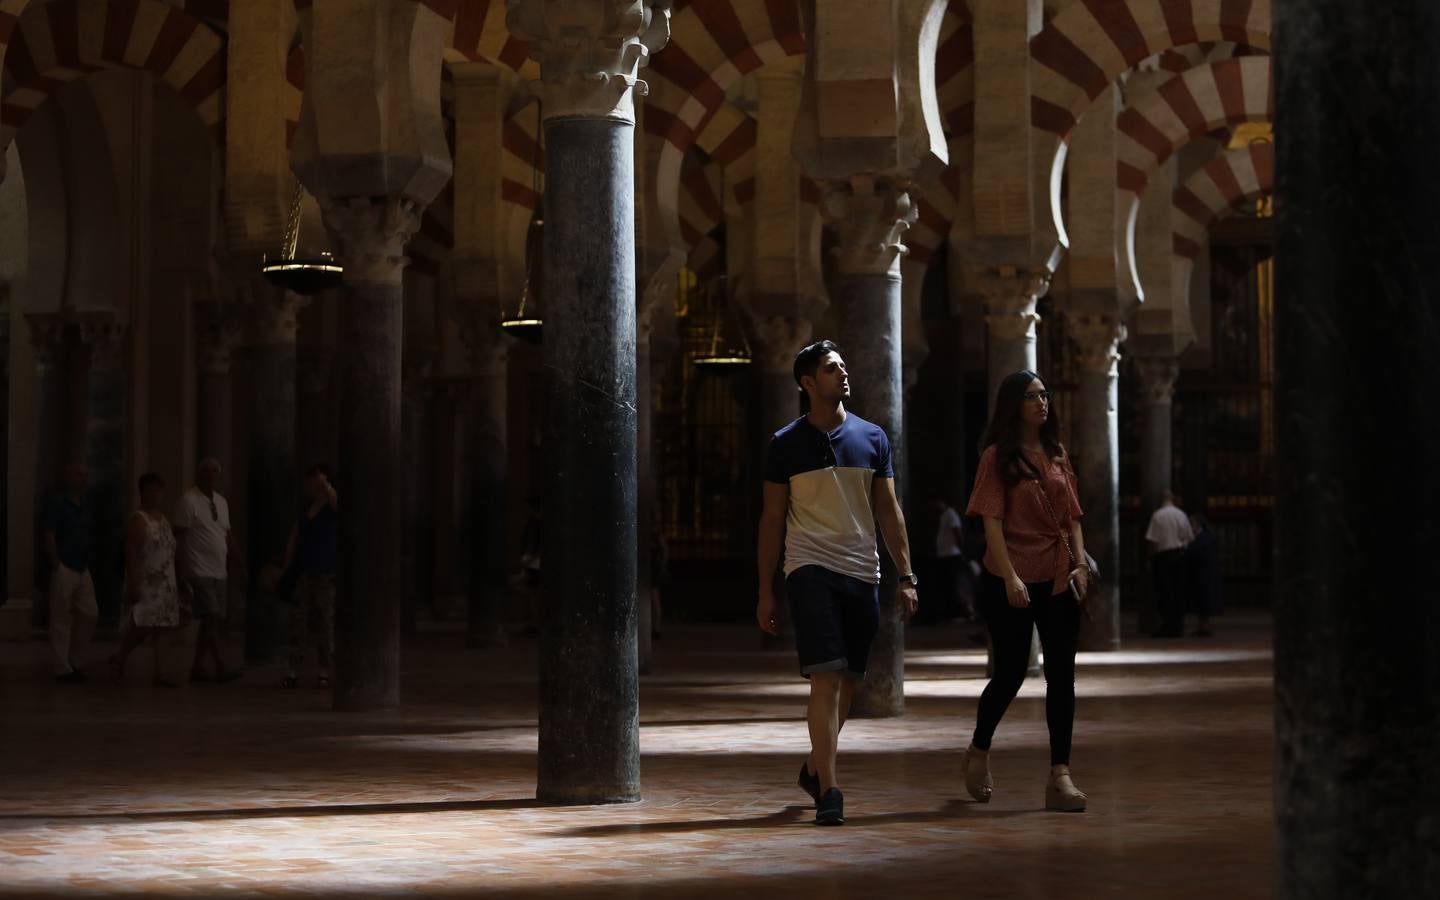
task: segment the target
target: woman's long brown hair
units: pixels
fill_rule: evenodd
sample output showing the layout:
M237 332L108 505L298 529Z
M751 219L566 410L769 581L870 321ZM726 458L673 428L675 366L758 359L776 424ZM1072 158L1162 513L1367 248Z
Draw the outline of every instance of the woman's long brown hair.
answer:
M996 465L998 473L1007 486L1014 486L1023 479L1039 477L1039 472L1023 455L1021 447L1023 432L1022 412L1025 401L1024 395L1032 382L1038 380L1044 387L1045 381L1033 371L1022 370L1006 377L999 386L992 414L982 442L982 450L994 445L996 449ZM1059 420L1052 403L1046 422L1040 427L1039 437L1047 455L1054 460L1064 459L1064 449L1059 439Z

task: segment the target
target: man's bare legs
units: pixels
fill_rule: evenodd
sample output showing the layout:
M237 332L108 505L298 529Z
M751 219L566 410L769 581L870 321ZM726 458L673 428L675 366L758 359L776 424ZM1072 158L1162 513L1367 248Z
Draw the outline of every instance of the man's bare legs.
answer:
M843 672L811 673L811 689L807 713L812 750L807 762L807 772L819 776L821 793L837 785L836 764L838 737L848 716L854 692L854 682Z

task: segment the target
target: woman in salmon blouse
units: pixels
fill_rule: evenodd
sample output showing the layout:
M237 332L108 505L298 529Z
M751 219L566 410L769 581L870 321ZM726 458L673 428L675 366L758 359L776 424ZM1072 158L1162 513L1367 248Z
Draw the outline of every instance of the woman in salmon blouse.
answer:
M988 757L994 732L1026 676L1033 624L1042 643L1046 684L1046 715L1051 747L1051 769L1046 791L1046 808L1083 812L1087 797L1074 786L1069 770L1074 712L1074 671L1081 610L1092 577L1086 562L1074 474L1068 455L1058 439L1059 424L1050 407L1050 396L1042 379L1031 370L1010 374L1000 385L966 515L983 517L986 547L978 595L992 639L994 675L980 697L975 732L962 762L968 792L979 802L988 802L994 789Z

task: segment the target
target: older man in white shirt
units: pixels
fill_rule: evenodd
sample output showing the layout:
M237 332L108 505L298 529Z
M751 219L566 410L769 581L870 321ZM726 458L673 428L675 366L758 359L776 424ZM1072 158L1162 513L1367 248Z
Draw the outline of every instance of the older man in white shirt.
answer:
M1161 506L1152 514L1145 536L1151 554L1157 609L1161 619L1159 627L1151 636L1157 637L1181 637L1183 633L1184 601L1184 549L1195 537L1187 514L1175 504L1173 492L1166 490L1163 495Z
M232 535L228 502L217 490L222 468L218 460L207 458L198 464L196 485L185 492L176 504L171 523L177 536L177 575L190 588L193 612L199 624L195 657L191 676L192 680L213 680L223 682L239 677L239 669L227 669L223 662L222 634L227 610L229 565L233 558L239 566L239 554ZM213 674L207 673L205 667L206 657L213 657Z

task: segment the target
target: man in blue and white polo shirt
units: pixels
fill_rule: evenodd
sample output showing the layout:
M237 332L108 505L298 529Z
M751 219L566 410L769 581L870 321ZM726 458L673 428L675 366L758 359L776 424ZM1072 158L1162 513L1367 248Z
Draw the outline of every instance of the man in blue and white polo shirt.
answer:
M810 681L808 720L813 751L800 772L799 785L816 800L816 825L843 825L843 796L836 783L837 738L849 709L855 683L864 677L870 647L879 625L879 561L876 538L877 523L900 575L898 605L908 620L918 605L905 525L895 491L890 442L882 429L843 408L850 391L846 366L834 343L822 340L803 349L794 362L793 375L808 399L808 413L773 435L766 464L763 511L760 526L758 623L765 632L776 634L773 579L784 540L786 592L790 602L801 671Z

